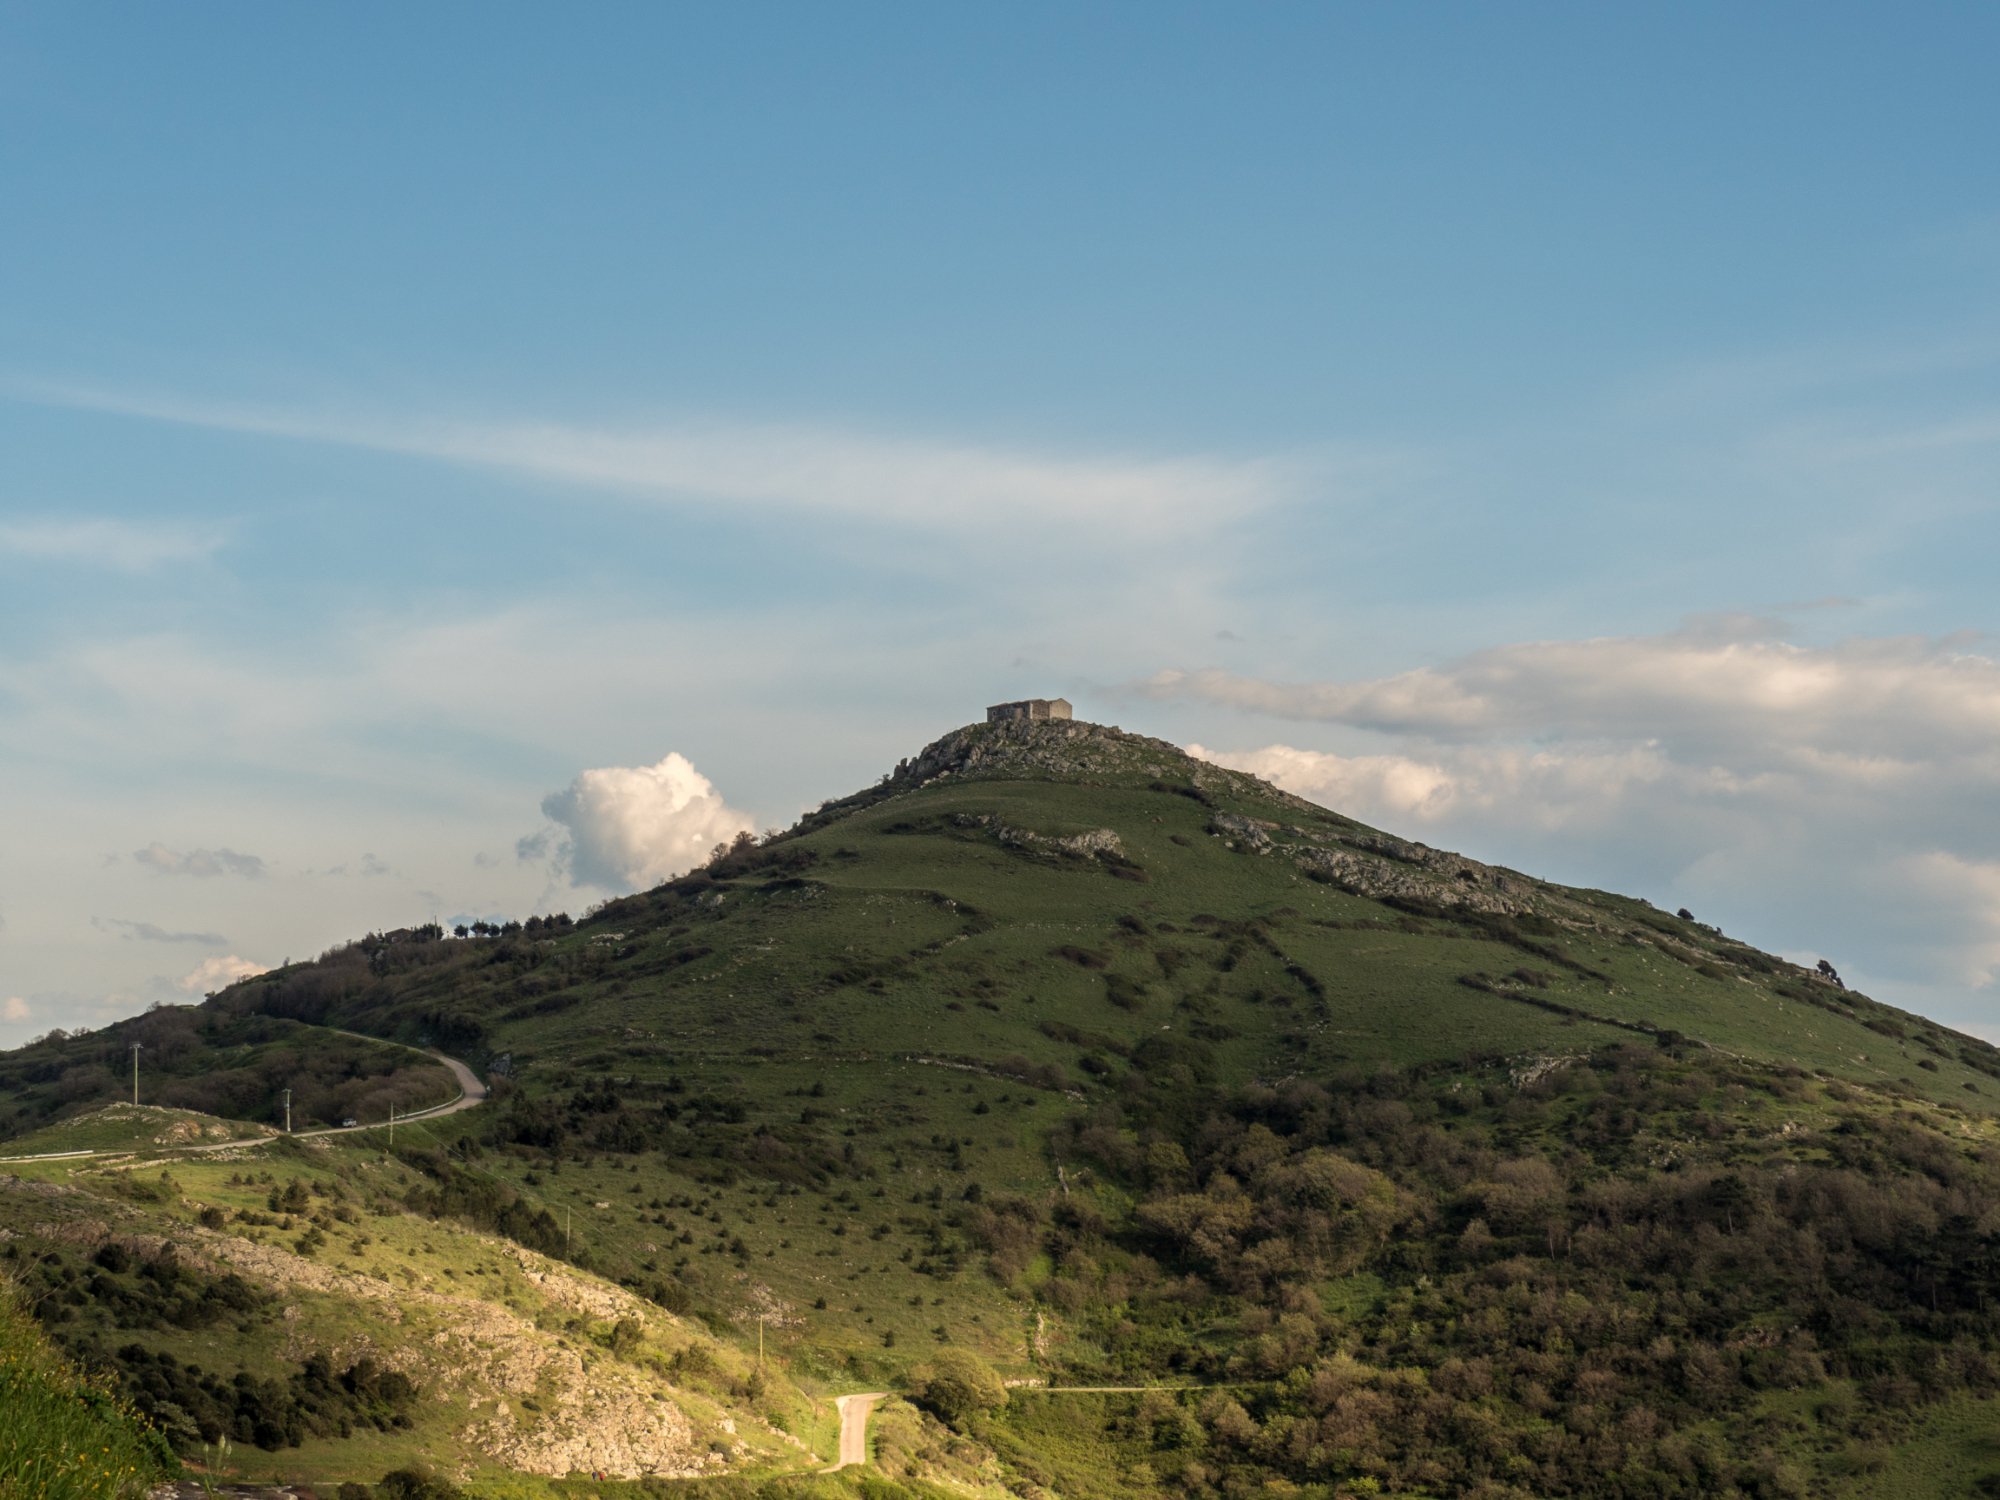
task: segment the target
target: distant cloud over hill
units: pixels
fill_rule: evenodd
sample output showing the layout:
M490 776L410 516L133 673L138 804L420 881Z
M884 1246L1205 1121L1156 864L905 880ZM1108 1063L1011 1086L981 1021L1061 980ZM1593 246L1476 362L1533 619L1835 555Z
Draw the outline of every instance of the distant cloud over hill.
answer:
M571 883L621 892L652 885L688 870L704 859L715 846L754 826L751 817L727 806L711 782L678 752L671 752L653 766L586 769L565 789L543 799L542 810L555 826L522 841L519 850L524 860L547 856Z
M182 991L197 996L223 989L240 980L266 972L269 966L231 955L214 956L204 960L178 982L176 987Z

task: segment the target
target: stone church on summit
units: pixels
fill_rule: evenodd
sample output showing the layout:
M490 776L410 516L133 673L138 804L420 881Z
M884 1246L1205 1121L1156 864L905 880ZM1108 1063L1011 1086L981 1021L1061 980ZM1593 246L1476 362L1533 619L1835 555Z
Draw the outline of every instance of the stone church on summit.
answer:
M1065 698L1024 700L990 706L987 710L987 723L998 723L1013 720L1068 720L1072 718L1072 705Z

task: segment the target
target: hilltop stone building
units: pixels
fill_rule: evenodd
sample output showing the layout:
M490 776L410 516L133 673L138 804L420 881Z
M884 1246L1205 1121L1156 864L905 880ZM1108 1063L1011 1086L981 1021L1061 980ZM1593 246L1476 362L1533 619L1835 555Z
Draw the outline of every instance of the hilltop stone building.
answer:
M1012 720L1071 720L1073 707L1066 698L1025 700L989 706L987 710L987 723L997 723Z

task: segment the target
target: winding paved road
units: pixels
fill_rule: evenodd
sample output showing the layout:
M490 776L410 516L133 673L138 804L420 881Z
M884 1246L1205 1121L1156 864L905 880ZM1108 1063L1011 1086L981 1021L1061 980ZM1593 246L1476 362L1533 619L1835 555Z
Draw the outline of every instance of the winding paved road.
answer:
M417 1052L442 1064L453 1074L461 1093L450 1101L396 1117L395 1124L425 1121L473 1108L485 1102L489 1090L464 1062L433 1050L332 1028L322 1028L339 1034ZM253 1148L281 1137L282 1131L270 1135L155 1149L191 1153ZM7 1157L0 1157L0 1163L68 1159L105 1155L132 1155L134 1148L120 1147ZM293 1132L294 1139L391 1128L391 1122L386 1120L347 1126L333 1126Z
M400 1043L386 1043L422 1053L445 1066L453 1073L461 1091L458 1098L439 1105L397 1116L395 1124L431 1119L473 1108L485 1101L489 1090L464 1062L432 1049L410 1047ZM350 1126L325 1127L294 1133L302 1137L388 1128L388 1121ZM379 1042L385 1039L366 1037L361 1034L343 1031L338 1034Z

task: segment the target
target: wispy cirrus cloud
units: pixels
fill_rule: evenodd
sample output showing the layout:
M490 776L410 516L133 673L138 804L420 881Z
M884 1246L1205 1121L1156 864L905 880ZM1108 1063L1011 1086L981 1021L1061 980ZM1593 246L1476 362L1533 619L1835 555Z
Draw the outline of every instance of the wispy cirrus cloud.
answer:
M92 925L103 931L115 932L127 940L175 944L195 944L213 947L226 946L228 939L217 933L168 930L150 922L126 919L92 917Z
M170 523L144 522L105 517L83 518L48 516L0 523L0 557L13 557L42 562L67 563L137 575L208 558L223 544L221 531Z
M308 874L334 878L351 877L374 879L391 875L395 873L390 865L371 852L365 852L357 862L343 863L321 869L307 870Z
M1389 463L1385 455L1313 458L1063 454L981 443L870 432L834 425L687 420L618 426L528 420L472 421L293 411L74 387L31 387L34 398L53 404L200 427L342 445L503 471L669 503L763 507L886 523L929 531L993 530L1027 521L1163 529L1177 534L1211 529L1289 499L1329 468Z
M210 849L196 848L180 853L157 842L134 852L133 857L142 867L159 874L211 878L228 875L254 879L263 877L267 870L266 862L259 856L241 853L227 848Z

